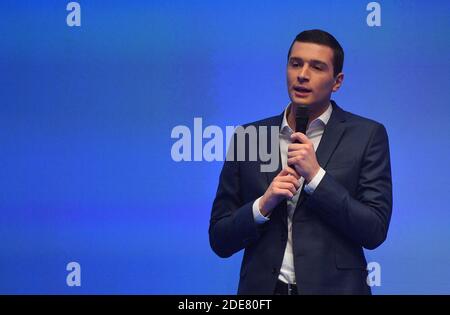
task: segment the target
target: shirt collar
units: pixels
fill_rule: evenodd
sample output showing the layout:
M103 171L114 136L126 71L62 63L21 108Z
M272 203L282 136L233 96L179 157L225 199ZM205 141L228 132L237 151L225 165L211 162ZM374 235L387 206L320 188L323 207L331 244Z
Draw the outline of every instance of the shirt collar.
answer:
M325 127L329 120L333 109L331 104L330 102L325 112L311 122L308 127L308 130L313 129L315 129L321 126ZM283 114L283 118L280 130L282 134L286 133L290 134L294 132L293 131L288 124L287 119L287 110L288 110L291 103L289 103L286 107Z

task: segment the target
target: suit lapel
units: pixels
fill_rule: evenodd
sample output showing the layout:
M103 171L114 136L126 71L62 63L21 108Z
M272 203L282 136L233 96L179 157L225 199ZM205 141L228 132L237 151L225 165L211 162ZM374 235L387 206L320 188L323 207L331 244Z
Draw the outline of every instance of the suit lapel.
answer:
M325 169L332 154L336 148L345 131L345 124L343 123L345 120L345 115L341 108L333 101L331 101L333 107L333 111L329 120L326 126L319 145L316 151L317 160L320 166Z

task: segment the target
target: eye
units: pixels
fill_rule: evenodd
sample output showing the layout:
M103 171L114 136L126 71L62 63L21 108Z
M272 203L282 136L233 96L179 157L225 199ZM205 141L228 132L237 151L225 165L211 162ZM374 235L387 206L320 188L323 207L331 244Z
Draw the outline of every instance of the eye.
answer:
M291 63L290 63L293 68L296 68L301 66L299 62L297 61L291 61Z
M319 66L317 65L313 67L315 68L313 69L320 70L321 72L322 68Z

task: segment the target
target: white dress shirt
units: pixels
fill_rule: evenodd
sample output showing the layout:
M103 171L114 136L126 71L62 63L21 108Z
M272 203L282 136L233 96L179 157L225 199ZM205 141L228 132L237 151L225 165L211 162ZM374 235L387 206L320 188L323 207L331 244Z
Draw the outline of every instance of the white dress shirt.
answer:
M300 177L299 182L300 186L293 198L287 200L288 226L288 238L279 277L280 280L286 283L296 284L292 244L292 218L300 195L302 191L302 187L304 182L304 178ZM306 136L311 140L314 146L314 150L316 151L322 137L325 127L329 120L332 112L332 107L330 103L324 113L310 123L306 132ZM282 166L283 170L287 165L287 159L288 145L292 143L290 136L294 131L288 126L286 113L289 105L285 108L282 124L280 130L280 139L279 143ZM325 174L325 170L321 168L318 172L308 184L306 184L304 189L307 194L312 194L321 181ZM262 215L259 208L259 202L262 196L253 202L253 215L256 223L261 224L269 220L269 218Z

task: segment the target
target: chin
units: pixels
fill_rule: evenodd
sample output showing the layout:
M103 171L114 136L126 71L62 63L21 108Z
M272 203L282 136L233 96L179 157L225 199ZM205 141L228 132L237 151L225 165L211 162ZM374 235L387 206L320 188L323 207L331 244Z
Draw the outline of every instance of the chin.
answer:
M308 106L312 104L313 102L307 98L299 98L293 97L292 96L291 101L294 105Z

